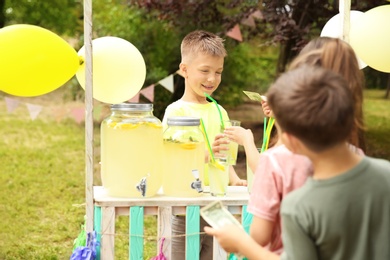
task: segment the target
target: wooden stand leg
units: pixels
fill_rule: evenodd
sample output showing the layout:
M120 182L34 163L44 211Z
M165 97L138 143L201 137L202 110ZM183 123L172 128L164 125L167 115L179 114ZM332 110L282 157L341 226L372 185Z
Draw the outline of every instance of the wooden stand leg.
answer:
M160 242L162 237L166 237L164 244L163 249L164 255L168 258L166 259L171 259L172 257L172 244L171 240L172 232L172 207L159 207L158 210L158 237L160 238L159 242ZM157 245L157 252L159 247ZM157 254L159 253L158 251Z
M114 248L115 234L115 207L102 207L102 231L101 258L103 260L114 260L115 256Z

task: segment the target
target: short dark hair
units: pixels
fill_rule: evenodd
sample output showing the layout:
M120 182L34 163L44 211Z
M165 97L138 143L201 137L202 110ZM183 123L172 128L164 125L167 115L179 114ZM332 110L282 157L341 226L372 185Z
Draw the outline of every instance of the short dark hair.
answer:
M267 95L269 104L282 131L289 133L295 136L300 140L310 149L314 151L319 152L338 144L347 140L353 127L354 115L354 102L352 94L345 79L340 75L329 70L316 66L304 65L282 74L270 88Z

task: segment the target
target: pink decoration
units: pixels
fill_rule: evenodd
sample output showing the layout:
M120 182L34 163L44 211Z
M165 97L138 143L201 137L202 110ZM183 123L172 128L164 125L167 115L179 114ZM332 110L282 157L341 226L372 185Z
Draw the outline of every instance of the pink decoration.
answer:
M128 100L128 102L137 103L139 102L140 92L138 92L135 96Z
M84 120L85 116L85 109L83 108L73 108L71 112L73 117L78 124L79 124Z
M149 100L152 102L154 101L154 89L155 85L153 84L141 90L140 93L144 96Z
M251 16L257 19L264 19L264 17L261 11L259 10L256 11L249 16Z
M242 37L239 25L237 23L233 28L226 33L226 35L238 41L242 42Z
M19 105L19 101L18 100L6 97L5 96L5 100L8 113L12 113L18 106Z
M252 15L250 15L246 18L241 20L241 24L248 25L246 26L254 27L256 26L254 18Z

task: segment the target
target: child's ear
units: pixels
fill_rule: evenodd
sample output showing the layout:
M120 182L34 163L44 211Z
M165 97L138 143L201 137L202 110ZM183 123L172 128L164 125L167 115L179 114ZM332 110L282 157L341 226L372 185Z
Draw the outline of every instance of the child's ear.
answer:
M179 68L182 74L186 79L187 77L187 65L183 63L180 63Z

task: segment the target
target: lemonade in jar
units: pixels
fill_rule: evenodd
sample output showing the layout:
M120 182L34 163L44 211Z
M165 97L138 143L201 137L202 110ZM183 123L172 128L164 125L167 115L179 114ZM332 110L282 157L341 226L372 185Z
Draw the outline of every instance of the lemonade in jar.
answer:
M153 104L123 103L111 106L111 115L102 121L101 128L101 174L102 184L110 196L117 197L150 197L155 195L160 188L162 183L162 154L163 149L162 134L163 134L161 121L152 114L153 108Z
M200 123L200 119L195 117L171 117L167 119L168 128L164 132L163 136L164 158L163 163L164 167L163 182L163 191L166 196L181 197L194 197L202 195L203 189L203 180L205 161L205 144L202 132L199 127Z

